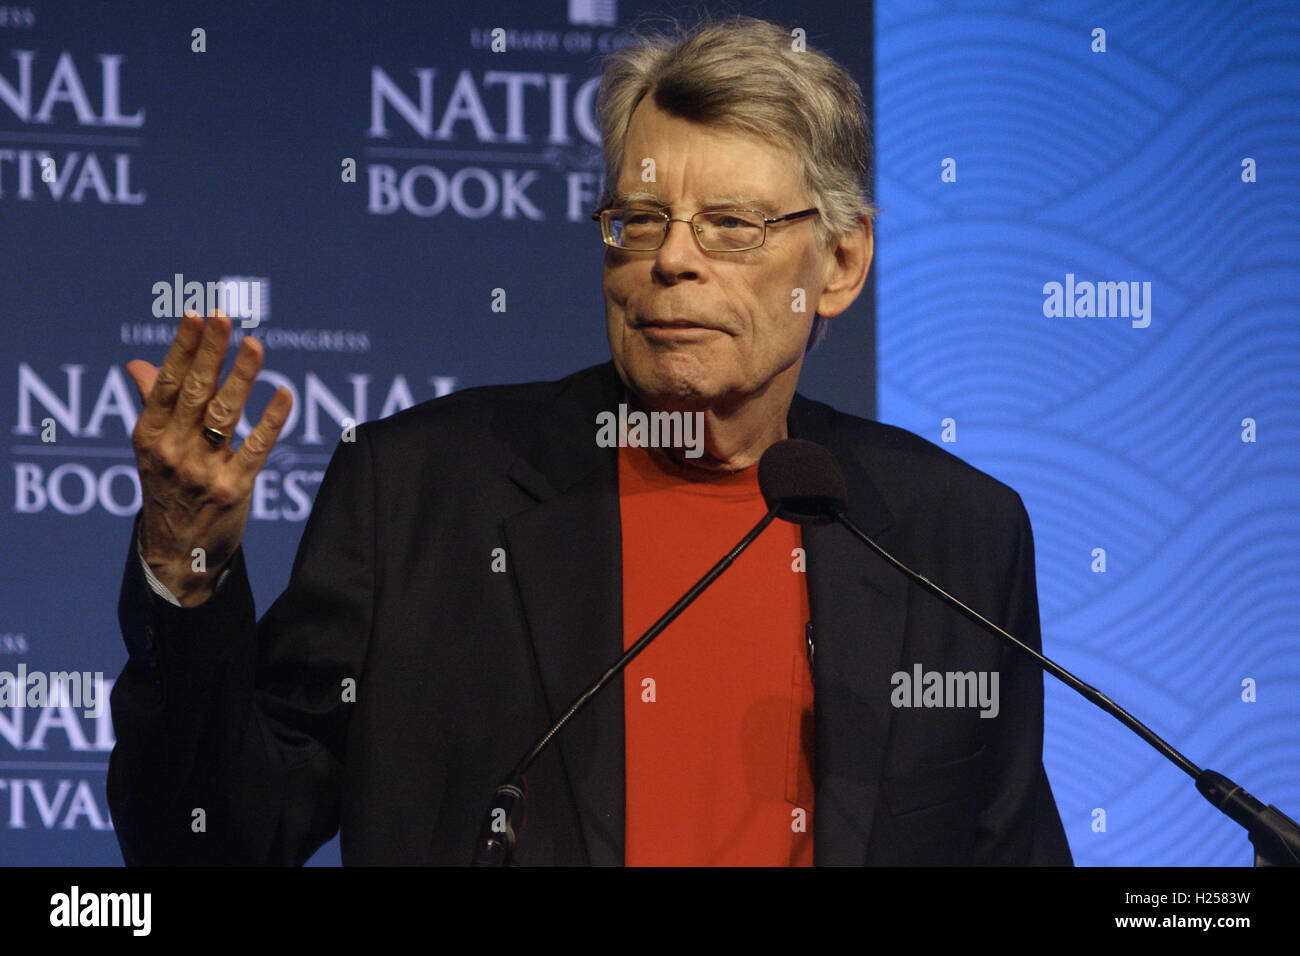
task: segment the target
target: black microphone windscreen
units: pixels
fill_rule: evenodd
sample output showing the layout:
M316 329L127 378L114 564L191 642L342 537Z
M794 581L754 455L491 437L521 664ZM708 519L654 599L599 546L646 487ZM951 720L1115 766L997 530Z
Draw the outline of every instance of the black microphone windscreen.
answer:
M847 494L843 475L837 461L828 449L814 442L800 439L786 439L770 446L760 460L758 477L761 491L769 508L780 504L782 518L800 524L818 524L832 521L836 512L847 508Z

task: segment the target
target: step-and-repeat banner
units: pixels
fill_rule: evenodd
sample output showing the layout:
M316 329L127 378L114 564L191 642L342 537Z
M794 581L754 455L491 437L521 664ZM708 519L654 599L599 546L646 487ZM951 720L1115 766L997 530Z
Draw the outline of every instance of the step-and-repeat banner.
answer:
M103 673L105 700L89 708L51 697L40 707L0 706L0 864L121 864L105 797L106 766L114 739L105 696L126 660L116 621L118 588L140 494L129 437L141 404L123 365L134 357L160 364L191 283L229 282L241 299L236 333L259 336L267 359L248 407L254 422L277 385L293 391L293 412L257 486L245 543L258 608L264 611L284 586L313 496L346 420L367 421L459 388L555 378L608 358L600 280L605 248L591 216L602 184L602 162L593 110L600 56L626 42L633 21L678 8L630 0L408 2L0 3L0 418L5 424L0 483L4 546L0 551L0 673ZM858 414L874 414L874 328L868 295L833 325L834 329L804 369L804 391ZM799 29L870 88L870 7L846 13L838 0L739 4L743 11ZM338 862L337 840L318 852L316 862Z
M1199 764L1216 769L1300 819L1300 323L1300 7L1292 2L936 3L878 0L876 5L879 417L916 431L1011 484L1024 498L1035 528L1039 593L1046 651L1114 698ZM1047 682L1045 759L1075 859L1084 865L1249 865L1253 855L1242 831L1202 800L1186 776L1131 733L1055 681Z

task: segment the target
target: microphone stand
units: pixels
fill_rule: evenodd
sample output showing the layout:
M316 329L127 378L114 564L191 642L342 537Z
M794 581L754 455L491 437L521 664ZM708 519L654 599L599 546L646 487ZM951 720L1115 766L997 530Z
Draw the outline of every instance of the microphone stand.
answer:
M476 842L473 862L475 866L514 866L514 851L521 822L526 792L524 775L554 737L612 680L736 560L778 515L781 506L773 505L764 516L727 555L722 558L702 577L621 656L614 664L580 695L563 715L533 746L519 762L504 783L497 788Z
M1193 779L1197 789L1211 804L1246 829L1255 848L1255 866L1300 866L1300 826L1274 806L1266 806L1229 778L1213 770L1200 768L1108 697L1016 638L896 559L853 524L840 506L832 508L833 517L854 536L911 580L999 639L1035 660L1039 666L1124 724Z

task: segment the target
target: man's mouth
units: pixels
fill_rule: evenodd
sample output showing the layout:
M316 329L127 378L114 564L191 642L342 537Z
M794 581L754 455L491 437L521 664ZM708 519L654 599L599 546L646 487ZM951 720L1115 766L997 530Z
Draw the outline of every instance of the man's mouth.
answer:
M635 322L636 328L663 330L715 330L714 327L682 317L670 317L666 318L638 318Z

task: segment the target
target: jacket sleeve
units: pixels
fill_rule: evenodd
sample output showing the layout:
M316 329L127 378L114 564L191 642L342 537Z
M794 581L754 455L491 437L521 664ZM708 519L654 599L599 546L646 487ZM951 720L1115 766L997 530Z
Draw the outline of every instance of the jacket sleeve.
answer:
M371 629L375 571L375 536L372 452L365 427L356 430L356 441L339 443L326 471L299 545L288 587L258 624L242 547L234 554L223 586L204 604L187 608L172 605L149 588L139 563L133 531L119 604L119 622L130 657L110 696L116 742L108 771L108 802L125 862L129 865L300 865L337 832L345 737Z
M1043 673L1036 662L1009 646L1001 650L1000 709L997 730L990 741L994 774L978 816L973 856L977 865L1073 865L1070 850L1042 760L1043 726ZM1001 623L1006 630L1041 654L1042 645L1037 592L1032 528L1021 498L1014 496L1018 518L1017 542L1009 576L1010 586Z

